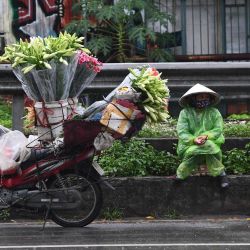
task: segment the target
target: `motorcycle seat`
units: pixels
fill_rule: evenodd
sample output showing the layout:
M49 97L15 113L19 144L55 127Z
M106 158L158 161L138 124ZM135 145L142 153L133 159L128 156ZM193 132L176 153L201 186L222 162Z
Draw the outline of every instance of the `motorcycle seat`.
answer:
M53 153L53 150L49 149L31 149L31 154L29 158L25 161L20 164L21 169L23 170L27 168L33 164L41 160L46 158Z

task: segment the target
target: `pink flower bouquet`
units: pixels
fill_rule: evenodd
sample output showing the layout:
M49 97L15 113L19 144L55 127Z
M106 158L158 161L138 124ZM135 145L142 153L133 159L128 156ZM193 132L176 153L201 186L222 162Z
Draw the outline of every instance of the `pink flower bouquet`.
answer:
M93 80L97 73L101 71L102 64L98 59L94 57L89 55L82 51L78 51L78 63L73 81L72 82L69 94L70 99L71 98L78 97L86 87L90 86L89 85Z

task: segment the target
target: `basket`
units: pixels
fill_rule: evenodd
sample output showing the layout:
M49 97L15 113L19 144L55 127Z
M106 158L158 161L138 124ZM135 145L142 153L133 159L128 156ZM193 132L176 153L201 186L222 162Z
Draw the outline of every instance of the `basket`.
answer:
M67 149L69 149L80 146L85 147L92 145L96 137L102 130L103 126L97 121L76 120L68 120L63 123L64 137L64 144Z

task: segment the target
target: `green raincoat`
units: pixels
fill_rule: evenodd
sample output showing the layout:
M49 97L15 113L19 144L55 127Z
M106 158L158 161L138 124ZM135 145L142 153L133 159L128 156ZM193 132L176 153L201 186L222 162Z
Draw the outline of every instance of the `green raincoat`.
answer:
M194 171L202 164L206 164L208 168L209 173L213 176L218 176L224 171L224 167L222 163L222 155L220 147L225 141L223 134L223 121L222 117L220 113L217 109L213 107L209 107L199 110L192 107L185 107L180 113L177 126L177 130L179 138L177 152L182 161L180 165L177 170L177 177L183 179L187 177ZM207 135L208 137L207 141L202 145L196 145L193 140L200 135Z

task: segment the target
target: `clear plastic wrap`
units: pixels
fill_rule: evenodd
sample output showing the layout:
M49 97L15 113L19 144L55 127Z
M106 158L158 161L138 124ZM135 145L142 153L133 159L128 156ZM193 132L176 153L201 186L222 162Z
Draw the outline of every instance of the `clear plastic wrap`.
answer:
M74 79L73 79L69 93L69 96L70 98L79 97L83 90L88 87L95 77L97 73L92 69L90 69L87 65L87 63L82 63L84 64L78 64L76 69Z
M48 102L62 100L69 98L69 93L72 81L74 77L77 65L78 59L78 55L76 54L68 59L68 66L62 63L56 62L51 61L50 64L53 69L49 69L39 70L33 69L29 72L25 74L21 71L21 68L14 68L13 71L22 84L22 86L26 94L32 99L36 101L43 101Z
M76 70L78 59L77 55L75 55L68 60L68 65L61 63L56 62L51 62L52 69L40 70L32 70L32 74L39 89L42 97L45 102L57 101L67 99L69 96L69 92L74 75Z
M35 82L38 88L42 99L40 101L50 102L51 101L56 97L56 68L52 63L52 69L40 70L32 70L31 72ZM39 100L34 100L37 101Z
M42 101L42 97L36 83L34 78L31 72L24 74L21 69L23 68L19 67L15 67L17 68L13 68L13 72L22 85L22 87L28 97L33 100L38 101Z

